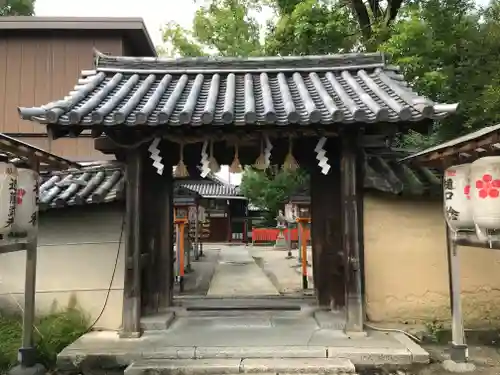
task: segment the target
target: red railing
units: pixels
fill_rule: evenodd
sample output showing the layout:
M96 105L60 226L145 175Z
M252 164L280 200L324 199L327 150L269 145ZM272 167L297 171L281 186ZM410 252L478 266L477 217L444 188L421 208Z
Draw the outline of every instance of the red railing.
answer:
M273 228L252 228L252 242L275 242L279 233L279 229ZM284 231L285 238L288 239L288 235L291 234L291 241L296 242L298 241L298 228L294 228L290 230L286 229ZM310 241L310 231L309 229L305 231L306 241Z

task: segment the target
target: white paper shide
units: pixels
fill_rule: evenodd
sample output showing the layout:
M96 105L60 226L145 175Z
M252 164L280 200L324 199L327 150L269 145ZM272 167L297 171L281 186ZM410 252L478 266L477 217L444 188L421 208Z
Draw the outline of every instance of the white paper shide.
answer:
M454 166L445 169L443 182L444 206L444 212L446 221L451 230L455 232L461 230L470 230L474 228L474 220L471 202L471 187L469 175L471 164L463 164Z

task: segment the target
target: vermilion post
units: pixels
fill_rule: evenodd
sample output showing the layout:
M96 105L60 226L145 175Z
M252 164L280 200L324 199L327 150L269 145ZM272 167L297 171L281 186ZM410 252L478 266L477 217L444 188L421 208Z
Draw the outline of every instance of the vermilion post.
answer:
M307 237L306 239L307 230L306 226L310 219L308 218L300 218L296 220L298 220L301 232L300 241L301 266L302 272L302 286L304 290L308 288L308 280L307 263L308 265L307 258Z
M184 238L184 234L185 224L186 223L183 222L179 223L179 249L178 254L179 252L179 284L180 292L183 292L184 288L184 283L185 261L185 255Z

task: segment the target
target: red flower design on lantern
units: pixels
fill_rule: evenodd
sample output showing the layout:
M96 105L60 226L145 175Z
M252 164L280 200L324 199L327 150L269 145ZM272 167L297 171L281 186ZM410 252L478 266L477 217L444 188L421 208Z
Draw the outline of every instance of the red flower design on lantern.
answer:
M481 180L476 180L476 188L478 189L478 193L479 197L484 199L488 197L493 198L498 198L500 194L500 179L493 180L493 177L489 174L484 174Z
M24 195L26 194L26 191L23 189L18 189L17 194L17 203L18 205L22 204Z
M464 188L464 193L467 199L470 200L470 193L471 187L470 185L466 185Z

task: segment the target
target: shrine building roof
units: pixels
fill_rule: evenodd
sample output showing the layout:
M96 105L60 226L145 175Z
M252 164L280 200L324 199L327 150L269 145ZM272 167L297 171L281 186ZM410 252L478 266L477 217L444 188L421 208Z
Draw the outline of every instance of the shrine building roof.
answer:
M440 119L456 111L457 105L436 103L414 92L395 67L388 65L383 54L375 53L316 56L242 58L211 57L170 59L147 57L129 57L109 56L96 52L94 69L82 71L74 89L65 97L50 103L42 103L37 107L19 107L21 118L45 124L55 125L59 130L72 128L91 129L111 127L157 126L186 127L237 125L254 125L329 124L417 122L428 119Z
M115 202L124 199L125 189L125 170L122 164L114 161L91 164L87 166L82 166L78 169L69 169L42 174L39 192L41 209L70 207L90 204L107 203ZM175 180L174 189L174 196L183 195L190 193L203 198L244 199L235 187L210 176L202 180L184 179Z
M498 155L500 148L500 124L492 126L487 126L483 128L465 135L455 138L432 147L412 154L400 160L403 162L411 162L426 165L436 164L443 165L444 163L450 165L471 162L481 157L491 155Z

